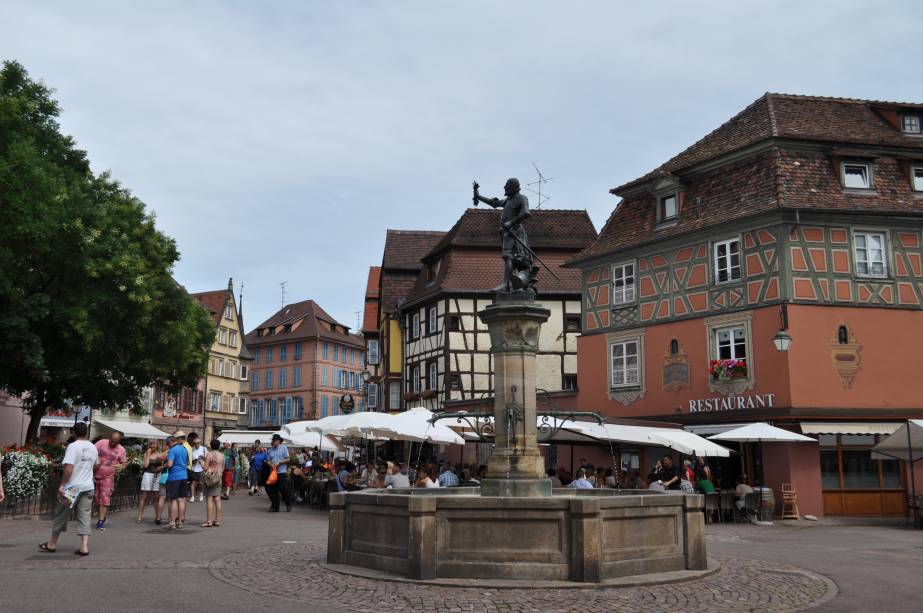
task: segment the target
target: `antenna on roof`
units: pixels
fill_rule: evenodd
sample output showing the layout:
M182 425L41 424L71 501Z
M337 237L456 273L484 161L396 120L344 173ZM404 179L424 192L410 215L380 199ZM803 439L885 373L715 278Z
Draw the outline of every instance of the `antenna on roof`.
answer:
M537 180L527 184L525 189L530 192L537 195L538 201L534 208L540 209L542 205L550 199L550 197L543 195L542 191L543 185L553 180L553 177L546 178L533 161L532 164L535 169L538 176ZM533 189L529 186L537 186L537 189Z
M281 307L284 308L286 303L286 287L287 281L284 281L279 283L281 290Z
M361 330L361 315L362 311L358 310L354 313L356 314L356 318L357 324L355 329L357 332Z

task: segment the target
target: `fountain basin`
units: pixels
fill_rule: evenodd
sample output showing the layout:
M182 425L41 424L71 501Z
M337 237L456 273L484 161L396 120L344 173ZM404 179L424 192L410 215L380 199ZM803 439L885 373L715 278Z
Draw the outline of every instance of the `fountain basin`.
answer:
M551 497L481 497L479 488L383 489L331 494L327 563L357 566L416 579L440 578L599 582L622 577L665 572L708 569L704 537L703 496L671 492L555 489Z

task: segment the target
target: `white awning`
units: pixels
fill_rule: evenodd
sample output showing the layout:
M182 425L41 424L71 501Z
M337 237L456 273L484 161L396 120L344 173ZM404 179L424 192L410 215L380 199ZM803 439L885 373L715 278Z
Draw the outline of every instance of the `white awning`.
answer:
M700 436L705 437L716 434L720 434L733 429L746 425L746 423L730 423L726 424L710 424L690 425L684 426L684 430Z
M129 437L148 439L164 439L171 435L158 429L146 422L139 422L123 420L107 419L95 419L94 423L103 426L112 430L117 430L122 432L124 436Z
M73 427L75 423L75 420L73 416L69 417L65 416L45 416L41 418L40 426L49 427Z
M890 435L906 422L801 422L801 429L804 434L853 434L857 435L868 434L877 434Z
M218 439L221 443L235 444L240 445L254 445L257 439L264 445L268 446L271 442L272 436L278 432L272 431L227 430L223 430ZM287 439L289 435L279 432L282 437Z

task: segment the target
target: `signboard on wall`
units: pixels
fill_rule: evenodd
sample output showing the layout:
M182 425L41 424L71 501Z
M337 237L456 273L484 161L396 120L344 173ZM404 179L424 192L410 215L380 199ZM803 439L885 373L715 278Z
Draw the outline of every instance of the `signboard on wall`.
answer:
M770 393L768 394L759 394L740 396L717 397L713 398L689 400L689 413L742 410L760 408L773 408L775 394Z

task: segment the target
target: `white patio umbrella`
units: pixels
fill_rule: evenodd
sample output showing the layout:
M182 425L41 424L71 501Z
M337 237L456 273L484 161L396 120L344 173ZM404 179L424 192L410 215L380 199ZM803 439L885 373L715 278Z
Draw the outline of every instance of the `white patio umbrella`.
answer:
M374 438L374 428L385 426L392 418L390 414L373 412L360 412L344 415L336 415L323 418L314 422L302 422L305 431L321 433L341 437Z
M913 464L923 458L923 420L915 419L907 422L872 448L872 459L893 459L902 460L908 463L911 481L912 499L916 501L916 491ZM917 509L916 523L919 524L919 509Z
M644 445L655 445L670 448L683 454L707 457L729 457L732 450L707 440L693 433L676 428L671 428L648 426L636 426L606 423L601 425L594 422L577 421L565 423L564 429L575 431L602 441L626 443Z
M373 431L376 435L397 440L406 440L414 442L426 442L444 444L464 444L464 439L444 424L430 422L433 416L433 412L423 407L416 407L395 415L384 425L375 427Z
M335 452L342 450L341 446L335 439L330 436L312 432L303 432L303 433L292 435L283 435L284 440L294 446L308 448L312 448L316 447L321 450Z
M756 422L707 437L710 439L737 442L758 443L760 447L760 472L759 485L761 498L764 478L763 471L763 454L762 443L767 442L816 442L816 440L806 436L776 427L764 422ZM761 499L760 510L762 511L762 497ZM762 512L760 516L762 520Z

